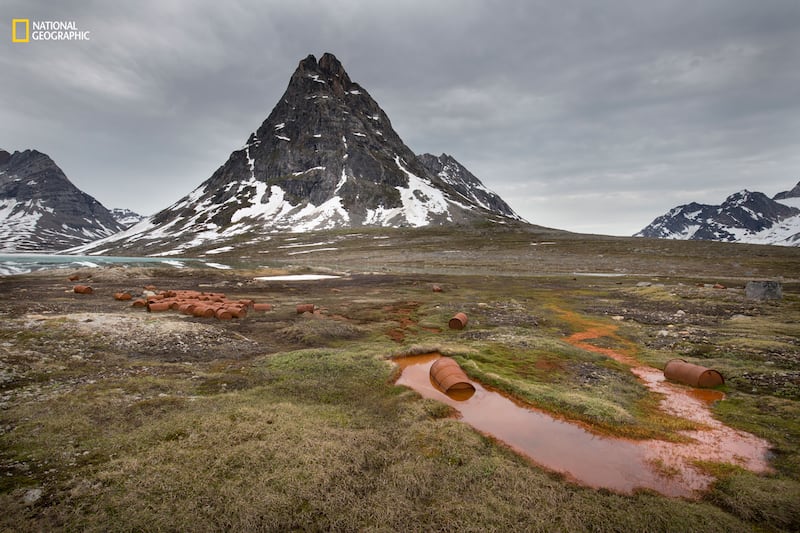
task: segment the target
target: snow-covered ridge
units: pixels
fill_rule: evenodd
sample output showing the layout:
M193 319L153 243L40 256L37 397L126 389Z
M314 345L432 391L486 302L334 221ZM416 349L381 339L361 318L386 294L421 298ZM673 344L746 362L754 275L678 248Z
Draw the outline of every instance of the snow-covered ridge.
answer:
M762 193L745 190L730 195L721 205L710 205L693 203L676 207L656 219L635 236L690 240L713 240L754 244L766 244L788 246L800 246L800 197L784 197L779 200L771 199Z

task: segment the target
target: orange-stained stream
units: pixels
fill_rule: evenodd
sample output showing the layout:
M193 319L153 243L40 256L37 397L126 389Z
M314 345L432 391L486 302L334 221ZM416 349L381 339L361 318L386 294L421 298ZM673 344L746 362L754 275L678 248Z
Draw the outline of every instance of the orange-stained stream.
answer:
M475 393L467 399L456 399L440 391L430 380L430 367L441 354L428 354L394 359L403 371L396 383L412 388L424 397L438 400L455 408L460 414L462 420L481 432L496 438L543 467L559 472L578 482L592 487L630 493L637 488L648 488L669 496L696 497L715 480L692 465L695 460L733 463L757 472L770 471L767 463L768 443L749 434L729 428L712 417L707 406L722 394L716 391L704 392L701 398L692 397L692 391L664 382L663 373L653 368L638 366L631 369L651 389L665 395L661 406L664 411L706 425L707 429L684 432L694 442L676 443L653 440L637 441L594 434L579 425L555 418L546 413L518 403L473 381ZM633 357L590 345L585 340L602 336L598 329L591 333L567 340L577 346L611 356L629 364L636 363Z

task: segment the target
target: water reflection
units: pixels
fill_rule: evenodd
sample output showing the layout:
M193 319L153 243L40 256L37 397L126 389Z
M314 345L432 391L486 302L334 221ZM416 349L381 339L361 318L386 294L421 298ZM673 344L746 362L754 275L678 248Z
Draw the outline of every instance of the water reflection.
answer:
M638 488L648 488L669 496L693 497L709 486L713 478L694 467L693 461L697 459L736 463L756 471L763 471L768 468L765 461L767 443L748 434L730 429L715 420L709 431L686 432L695 441L687 444L658 441L633 441L594 434L579 425L555 418L548 414L518 403L473 381L476 390L467 397L445 394L430 380L430 367L441 354L426 354L395 359L402 371L396 383L413 389L423 396L446 403L458 411L462 420L481 432L496 438L543 467L562 473L570 479L589 486L629 493ZM652 374L641 378L658 382L657 388L669 386ZM698 403L692 409L696 418L700 400L692 400ZM705 423L712 417L702 416Z

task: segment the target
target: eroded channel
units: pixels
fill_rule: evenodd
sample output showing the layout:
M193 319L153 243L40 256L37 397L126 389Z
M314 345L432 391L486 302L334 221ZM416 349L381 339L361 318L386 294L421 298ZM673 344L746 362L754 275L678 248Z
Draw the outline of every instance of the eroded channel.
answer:
M651 390L662 395L661 409L670 414L697 422L704 429L682 432L692 440L686 444L654 440L637 441L595 434L580 425L556 418L546 413L515 401L474 381L475 393L465 398L452 397L439 390L430 378L430 367L441 355L437 353L399 358L394 361L402 368L397 384L412 388L424 397L434 399L450 405L458 411L461 419L482 433L492 436L543 467L563 474L569 479L588 486L629 493L638 488L648 488L668 496L693 498L699 496L715 479L696 467L696 460L734 464L756 472L768 472L769 442L747 433L727 427L712 416L708 405L722 397L718 391L696 391L665 382L661 370L639 365L631 354L591 345L588 340L615 334L605 326L595 325L567 339L573 345L612 357L631 366L631 370Z

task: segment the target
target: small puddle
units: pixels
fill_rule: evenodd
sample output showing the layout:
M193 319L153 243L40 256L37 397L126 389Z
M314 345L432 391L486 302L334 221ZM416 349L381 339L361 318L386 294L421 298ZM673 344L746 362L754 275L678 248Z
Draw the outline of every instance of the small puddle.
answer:
M496 438L543 467L562 473L568 478L588 486L629 493L638 488L649 488L667 496L695 498L715 480L712 476L697 469L693 463L699 460L734 464L756 472L771 472L767 461L769 442L747 433L727 427L712 416L707 406L725 397L721 392L683 388L665 381L662 371L640 365L632 355L592 345L587 340L606 337L633 346L628 342L615 336L615 327L593 324L586 330L567 339L573 345L611 357L632 366L631 370L651 390L663 395L661 409L672 415L697 422L704 429L681 432L693 442L677 443L655 440L636 441L594 434L579 425L555 418L544 412L512 400L473 381L476 391L466 398L458 398L441 392L430 380L430 367L441 354L431 354L394 359L402 371L396 383L412 388L424 397L434 399L450 405L458 411L462 420L481 432Z

